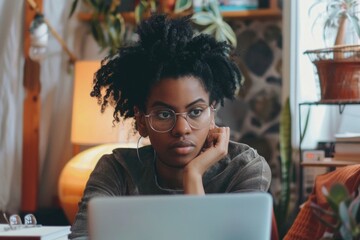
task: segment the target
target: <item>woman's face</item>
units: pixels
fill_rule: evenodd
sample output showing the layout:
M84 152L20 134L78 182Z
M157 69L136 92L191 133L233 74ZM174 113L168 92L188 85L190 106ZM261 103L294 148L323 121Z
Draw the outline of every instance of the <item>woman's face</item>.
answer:
M202 148L207 137L210 128L214 126L214 114L210 110L210 116L206 118L209 119L200 129L195 129L191 127L186 119L185 115L177 115L174 127L169 132L156 132L150 125L150 117L142 118L145 122L146 130L152 145L156 152L158 160L170 167L179 168L183 167L198 155ZM196 119L203 109L209 106L209 93L206 92L200 81L196 78L191 76L187 77L181 77L176 79L170 78L163 79L152 88L146 106L146 114L152 113L156 113L156 117L161 118L161 121L169 117L168 111L162 110L170 109L177 113L183 113L185 112L191 114L186 118L190 118ZM165 123L157 127L163 127Z

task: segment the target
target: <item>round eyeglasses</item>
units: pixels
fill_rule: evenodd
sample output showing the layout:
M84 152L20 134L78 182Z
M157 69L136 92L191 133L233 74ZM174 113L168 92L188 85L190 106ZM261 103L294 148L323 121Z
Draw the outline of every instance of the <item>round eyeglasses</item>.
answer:
M161 133L169 132L173 129L175 125L177 120L177 116L181 116L184 117L191 128L196 130L201 129L209 125L211 121L211 114L216 110L211 106L205 105L196 106L192 107L188 112L177 113L171 109L167 108L159 108L152 110L149 114L145 115L148 120L150 127L155 131Z

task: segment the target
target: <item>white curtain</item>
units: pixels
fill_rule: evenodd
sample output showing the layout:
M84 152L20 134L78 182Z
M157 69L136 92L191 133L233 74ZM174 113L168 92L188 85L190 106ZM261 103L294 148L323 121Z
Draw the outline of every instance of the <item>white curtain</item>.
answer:
M69 57L62 48L58 41L50 34L49 42L45 59L41 61L41 71L40 75L41 83L41 108L40 151L40 164L39 207L48 207L53 205L57 195L57 185L58 177L62 168L72 155L72 150L70 140L70 134L73 82L73 67L69 62ZM49 21L56 31L65 41L73 52L74 32L73 22L68 18L72 1L45 0L43 4L44 15Z
M20 206L21 182L22 147L23 101L24 97L23 80L23 68L24 64L23 53L23 21L25 1L14 1L0 0L1 21L0 26L1 35L0 48L0 138L0 211L17 212ZM69 58L62 49L58 41L50 34L46 57L40 62L41 68L40 76L41 90L40 147L39 202L39 207L46 207L53 206L57 191L57 182L60 172L64 165L71 157L70 129L73 73L71 66L68 62ZM67 43L71 50L74 45L74 29L68 17L72 1L43 0L44 15L54 28Z
M23 65L24 63L22 55L23 23L23 1L14 1L0 0L0 14L1 18L0 25L0 30L1 34L0 41L0 131L0 211L6 211L13 212L18 209L20 202L20 194L22 150L22 118L23 106L22 108L24 94L23 89Z

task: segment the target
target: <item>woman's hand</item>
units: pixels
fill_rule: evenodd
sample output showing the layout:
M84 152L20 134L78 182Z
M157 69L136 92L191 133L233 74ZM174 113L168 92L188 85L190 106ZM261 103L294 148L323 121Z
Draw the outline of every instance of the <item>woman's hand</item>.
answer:
M209 134L202 150L199 155L195 158L184 168L183 175L183 182L184 190L185 194L204 194L204 191L202 183L202 177L206 170L223 158L227 154L228 150L228 146L230 135L230 127L216 127L209 130Z

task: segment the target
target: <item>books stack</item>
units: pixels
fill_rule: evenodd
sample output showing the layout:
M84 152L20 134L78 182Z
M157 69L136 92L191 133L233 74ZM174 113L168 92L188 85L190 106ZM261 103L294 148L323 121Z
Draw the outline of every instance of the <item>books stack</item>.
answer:
M335 138L336 139L335 146L334 160L344 161L359 162L360 164L360 133L343 133L339 134L335 134Z
M219 1L220 5L220 11L231 11L248 10L257 9L258 5L258 0L221 0Z
M233 11L250 10L257 9L259 4L258 5L258 0L219 0L219 5L220 11ZM203 1L199 0L193 0L193 8L195 12L197 12L201 10L202 5Z

